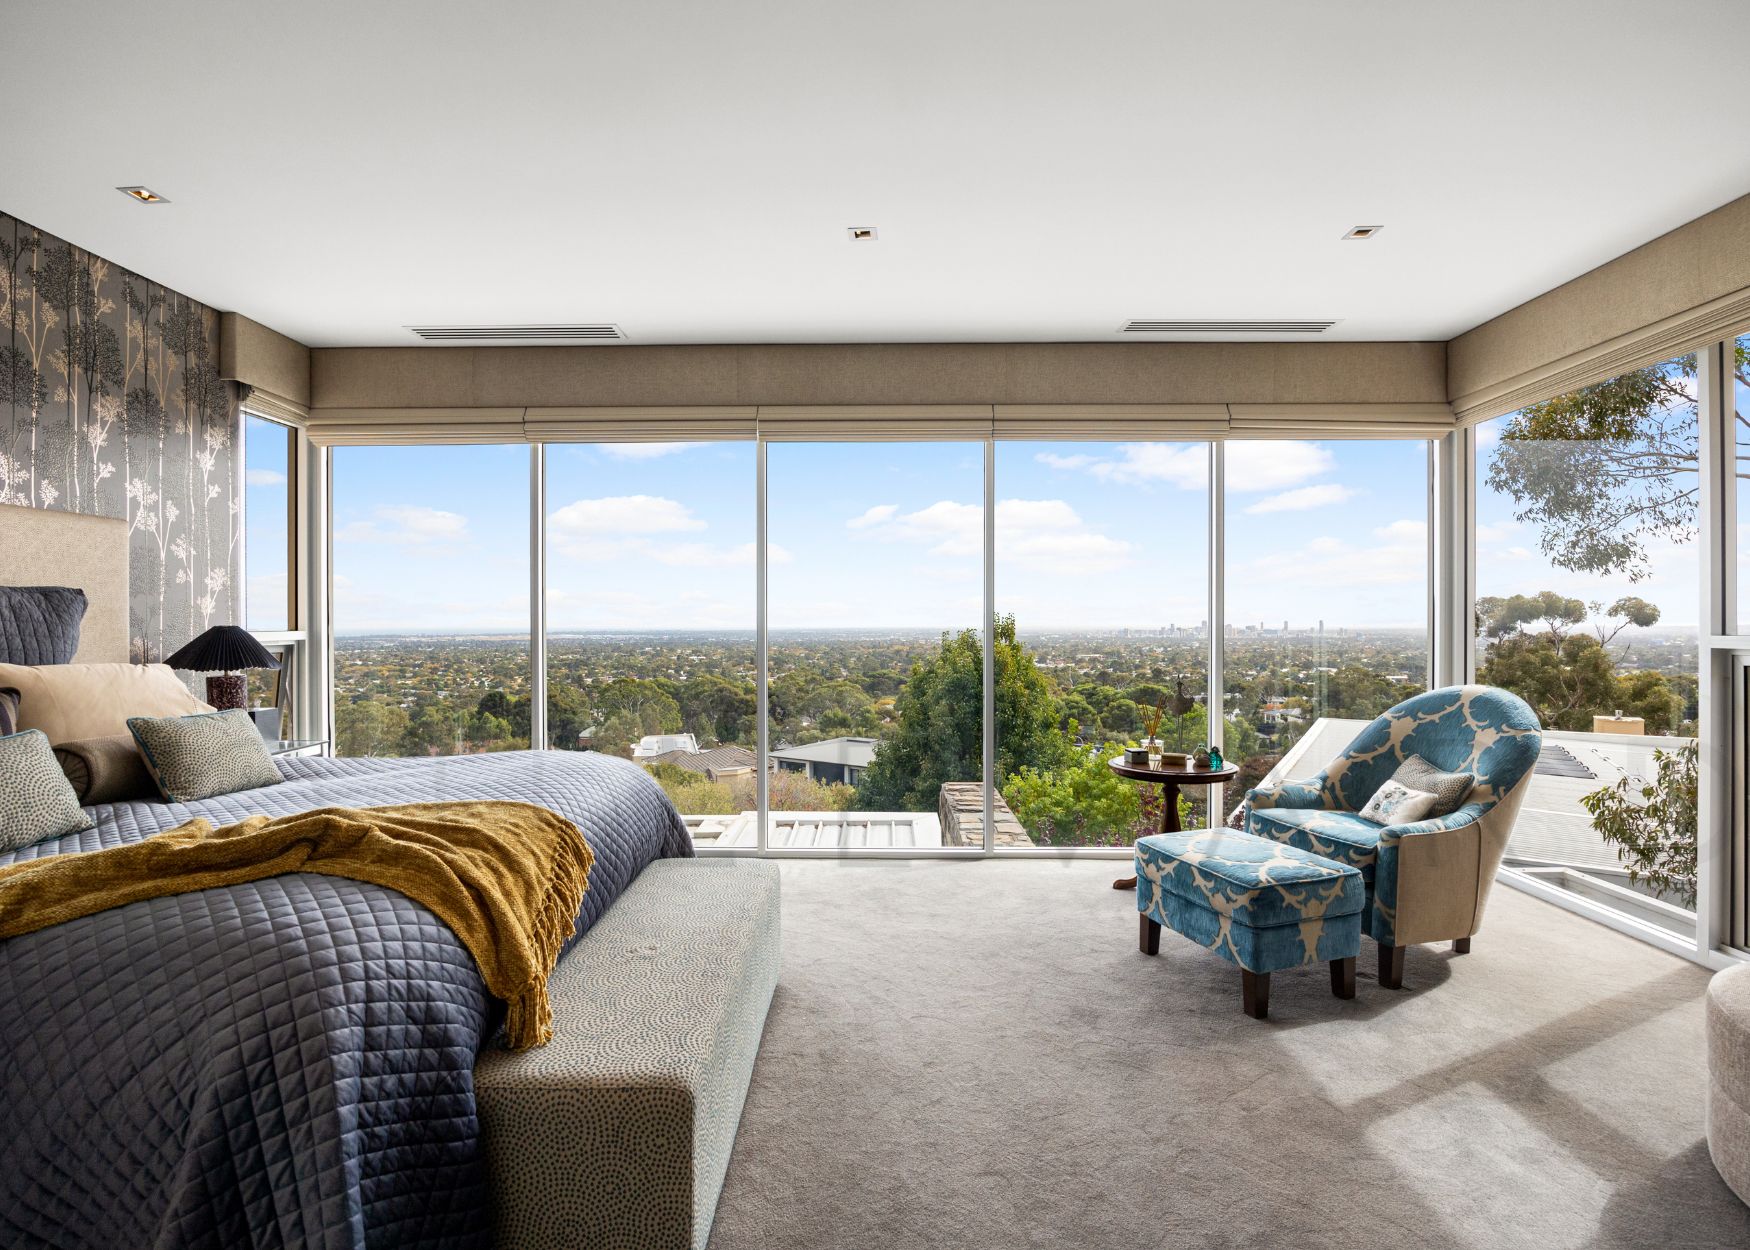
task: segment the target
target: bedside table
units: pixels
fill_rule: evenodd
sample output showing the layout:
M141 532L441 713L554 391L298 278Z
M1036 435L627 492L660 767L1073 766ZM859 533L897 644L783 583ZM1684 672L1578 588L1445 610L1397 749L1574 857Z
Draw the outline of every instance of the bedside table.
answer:
M329 742L325 740L296 740L272 742L267 743L270 756L276 757L289 756L321 756L326 754Z

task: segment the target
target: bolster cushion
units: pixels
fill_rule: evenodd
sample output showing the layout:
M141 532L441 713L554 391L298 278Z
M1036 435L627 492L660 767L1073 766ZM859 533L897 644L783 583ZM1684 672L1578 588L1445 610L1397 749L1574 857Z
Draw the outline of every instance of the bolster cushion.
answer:
M59 743L54 748L55 756L82 805L89 806L160 797L157 788L131 733Z

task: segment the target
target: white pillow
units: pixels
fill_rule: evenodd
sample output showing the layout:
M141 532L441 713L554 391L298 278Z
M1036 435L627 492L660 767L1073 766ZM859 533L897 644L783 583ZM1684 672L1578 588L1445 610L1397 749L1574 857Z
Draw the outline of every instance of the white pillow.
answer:
M1388 779L1374 794L1359 814L1363 819L1382 825L1402 825L1421 820L1432 810L1438 799L1438 795L1412 789L1395 780Z

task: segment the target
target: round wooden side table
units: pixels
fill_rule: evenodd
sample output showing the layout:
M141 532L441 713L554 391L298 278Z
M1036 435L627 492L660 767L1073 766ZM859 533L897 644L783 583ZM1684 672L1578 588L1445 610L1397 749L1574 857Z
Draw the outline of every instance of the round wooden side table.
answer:
M1236 766L1226 765L1221 769L1173 768L1155 768L1127 765L1121 756L1109 760L1108 766L1115 775L1128 779L1162 785L1163 806L1160 833L1174 833L1182 831L1178 810L1179 787L1187 785L1203 785L1224 784L1237 778L1239 770ZM1136 877L1114 880L1113 889L1128 889L1136 887Z

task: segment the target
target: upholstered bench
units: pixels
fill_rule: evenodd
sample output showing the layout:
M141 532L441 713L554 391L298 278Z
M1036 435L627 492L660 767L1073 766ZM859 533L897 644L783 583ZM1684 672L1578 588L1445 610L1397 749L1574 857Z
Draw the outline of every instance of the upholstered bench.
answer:
M778 869L771 861L683 858L650 863L555 969L549 983L556 1032L549 1045L515 1053L488 1047L474 1067L476 1101L490 1175L496 1248L510 1250L608 1246L702 1250L708 1237L778 973L780 922Z
M1135 855L1141 950L1157 955L1162 924L1221 955L1241 967L1244 1011L1257 1019L1267 1018L1270 973L1319 961L1330 961L1333 993L1340 998L1353 998L1365 890L1359 869L1292 847L1230 829L1148 836L1137 841Z
M1717 973L1709 982L1705 1006L1709 1085L1706 1119L1706 1134L1711 1158L1721 1176L1740 1198L1750 1204L1750 965L1741 965Z

